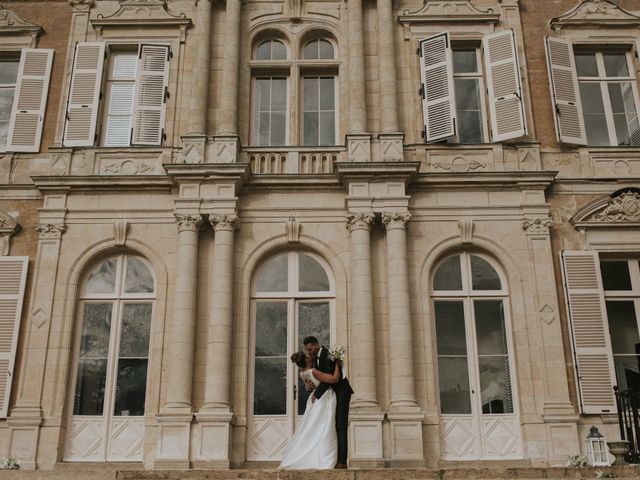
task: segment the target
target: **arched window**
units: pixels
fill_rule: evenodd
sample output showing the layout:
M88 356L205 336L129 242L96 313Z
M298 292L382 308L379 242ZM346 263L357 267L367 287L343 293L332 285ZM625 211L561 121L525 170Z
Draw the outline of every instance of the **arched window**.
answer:
M151 318L156 289L154 277L149 265L142 257L129 254L121 254L106 258L89 270L82 285L79 301L80 328L77 349L77 362L70 431L65 458L79 460L142 460L142 440Z
M283 42L279 40L275 39L271 39L261 42L256 49L255 56L255 60L286 60L287 56L287 49Z
M331 42L326 39L322 38L318 38L310 41L304 46L303 53L303 58L307 60L330 59L335 59L334 48Z

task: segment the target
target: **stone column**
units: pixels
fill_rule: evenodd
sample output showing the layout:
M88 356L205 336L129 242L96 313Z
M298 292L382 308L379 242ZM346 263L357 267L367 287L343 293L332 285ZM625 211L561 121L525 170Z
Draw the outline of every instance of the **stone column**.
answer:
M383 214L382 221L386 229L388 300L388 307L390 374L390 404L388 415L391 426L391 458L397 465L414 463L419 464L423 461L422 438L422 413L417 404L415 394L413 359L413 337L410 306L406 227L411 215L407 212Z
M194 55L192 73L192 81L189 118L189 132L192 136L193 134L206 135L207 131L208 96L209 88L210 57L211 35L212 11L212 0L201 0L197 3L196 20L196 34L193 43Z
M158 415L159 433L156 466L162 468L189 468L189 449L190 425L193 417L191 400L195 343L196 299L198 260L198 247L199 233L204 218L198 214L175 214L178 225L178 245L172 319L170 325L167 348L168 355L167 368L167 394L164 406Z
M209 217L215 232L213 262L211 268L213 273L212 277L211 306L209 317L207 364L204 405L196 415L197 423L195 433L199 445L195 459L210 468L228 468L230 455L230 424L232 417L230 397L231 385L231 368L232 356L234 261L234 235L240 219L234 214ZM206 466L199 463L199 467Z
M351 449L351 463L360 466L383 466L382 435L382 415L376 396L375 331L373 304L373 293L371 267L371 247L370 236L374 215L370 213L348 214L347 223L351 236L350 248L351 262L351 293L350 297L351 309L351 337L355 340L351 342L349 355L350 379L355 392L352 402L352 412L350 416L350 428L353 445Z

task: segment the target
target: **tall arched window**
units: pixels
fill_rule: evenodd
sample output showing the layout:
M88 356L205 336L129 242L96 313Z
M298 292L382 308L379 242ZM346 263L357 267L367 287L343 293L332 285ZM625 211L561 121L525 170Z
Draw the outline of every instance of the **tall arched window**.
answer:
M142 460L143 417L144 413L151 319L156 290L154 276L148 263L141 256L121 254L106 258L93 267L84 278L79 299L79 331L72 412L65 459L94 461L115 460Z

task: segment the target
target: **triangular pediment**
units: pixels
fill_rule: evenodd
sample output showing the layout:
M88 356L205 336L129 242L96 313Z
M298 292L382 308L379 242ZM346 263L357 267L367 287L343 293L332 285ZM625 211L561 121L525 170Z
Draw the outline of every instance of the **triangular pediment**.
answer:
M597 199L578 210L574 216L569 220L571 224L578 227L597 226L636 226L640 225L640 189L636 188L627 188L619 190L608 196Z
M42 27L36 24L28 22L23 19L16 13L0 5L0 34L7 33L21 33L40 34L42 31Z
M151 25L185 27L191 25L191 20L187 18L184 13L174 14L167 9L167 4L166 0L120 0L120 6L118 10L111 15L107 16L100 14L90 20L91 24L95 27L116 26L138 26Z
M495 23L499 20L500 15L490 8L486 10L482 10L472 5L471 0L425 0L423 7L416 11L405 10L399 18L400 23L431 23L436 22L440 23L447 22L474 22L479 23L486 22Z
M556 29L571 26L577 27L599 25L599 26L622 27L636 26L640 25L640 16L623 9L614 2L610 0L584 0L575 7L566 13L551 20L551 26Z

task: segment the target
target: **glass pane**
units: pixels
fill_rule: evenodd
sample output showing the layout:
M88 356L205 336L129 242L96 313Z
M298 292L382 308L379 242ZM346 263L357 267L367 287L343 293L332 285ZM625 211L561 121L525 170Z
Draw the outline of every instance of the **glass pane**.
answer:
M270 145L275 146L281 146L286 144L286 114L283 112L274 112L271 117L271 140Z
M640 392L640 355L614 355L614 369L615 367L617 385L624 391L630 388L634 389L636 392Z
M298 345L298 350L304 350L303 339L307 336L312 335L316 337L321 345L328 347L330 346L330 307L328 302L312 303L298 303L298 320L299 324Z
M136 78L138 54L131 52L119 53L112 55L112 72L111 79L116 80L128 80Z
M0 89L0 148L4 147L8 135L9 125L13 101L14 95L14 88L9 89Z
M287 51L285 46L281 41L273 40L272 43L272 47L271 58L274 60L285 60L287 57Z
M304 145L318 145L319 141L319 116L318 112L304 112Z
M286 415L286 372L287 360L284 356L279 358L256 358L255 363L254 402L254 415Z
M288 284L288 254L284 253L276 256L267 261L260 269L258 279L257 277L256 290L258 292L286 292Z
M271 79L257 79L256 82L256 102L255 102L258 107L258 111L268 111L270 106Z
M304 93L303 104L305 112L318 110L318 96L319 82L317 77L305 77L303 80L303 89Z
M137 303L133 304L125 304L123 307L123 315L119 353L120 358L127 357L147 357L149 349L149 340L152 308L150 303Z
M258 145L270 145L270 114L267 112L259 114L258 126L259 124L259 140Z
M438 355L454 355L467 356L467 351L464 312L463 301L435 301L435 308L436 329L437 345L437 351Z
M603 53L603 57L605 69L605 73L607 77L629 77L629 70L627 62L627 55L624 53Z
M312 40L306 44L303 50L303 59L319 59L319 49L318 40Z
M575 56L576 67L578 76L594 77L598 76L598 70L596 57L595 53L591 52L577 52Z
M580 94L583 106L584 121L587 135L588 144L592 146L608 146L610 143L606 118L600 85L596 83L586 83L582 82L579 84L580 90Z
M335 145L335 112L331 111L326 112L320 112L319 116L320 120L320 137L319 144L324 146L331 145Z
M125 281L125 293L146 293L154 291L154 281L151 272L143 261L136 257L128 256Z
M509 379L507 356L485 356L479 358L482 410L484 414L494 414L513 413L513 404Z
M257 47L256 52L256 59L259 60L270 60L271 58L271 40L268 40L263 42Z
M255 356L286 356L287 352L287 302L258 302L256 305L256 335Z
M618 145L636 145L640 144L640 125L636 108L634 92L631 83L627 82L625 83L609 83L608 88L614 120Z
M471 408L467 357L438 357L438 363L440 398L440 406L442 414L471 414Z
M98 264L90 273L86 285L85 294L91 294L114 293L116 279L117 257L112 257Z
M319 79L320 83L320 110L329 110L333 111L335 108L335 100L334 81L334 77L323 77Z
M606 301L606 307L612 346L612 352L615 354L640 354L640 337L638 331L638 325L633 301Z
M144 416L147 373L147 366L148 362L146 358L144 359L120 359L118 363L118 370L117 374L114 411L115 416Z
M476 49L454 49L453 52L453 67L454 73L477 73L478 69Z
M10 85L14 85L16 83L19 67L19 58L0 58L0 84Z
M332 44L328 40L321 39L319 42L319 59L334 59L334 49Z
M282 112L286 111L286 93L287 83L286 79L282 78L275 78L272 80L271 99L271 110L273 111Z
M98 359L80 358L78 366L78 371L74 401L74 415L103 415L105 385L106 381L107 358Z
M600 262L600 267L604 290L632 290L631 280L629 270L628 261L611 261L605 260Z
M456 255L449 258L442 263L438 268L434 277L434 291L457 291L462 290L462 280L460 262L460 256Z
M497 300L477 301L473 301L474 307L478 355L506 355L507 351L503 304L501 300Z
M83 329L80 344L80 357L106 357L108 353L112 311L112 304L108 303L84 303Z
M500 278L495 270L487 261L480 257L471 254L472 289L477 290L501 290L502 288Z
M309 255L303 254L299 254L299 280L300 284L299 289L301 291L327 291L330 289L329 280L325 271L321 264Z
M477 79L455 79L456 105L459 129L458 135L460 143L482 143L483 139L482 124L483 123L480 95L479 83Z

